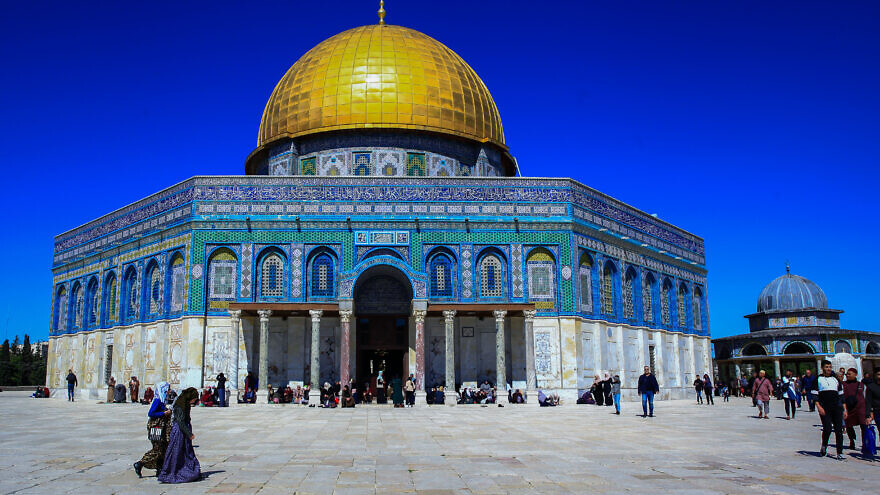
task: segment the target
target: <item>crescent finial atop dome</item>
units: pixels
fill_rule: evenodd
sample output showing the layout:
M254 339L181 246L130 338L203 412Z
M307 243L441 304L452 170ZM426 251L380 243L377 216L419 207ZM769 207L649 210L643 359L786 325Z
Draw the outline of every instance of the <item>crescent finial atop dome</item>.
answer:
M384 25L385 23L384 19L386 14L386 12L384 8L384 0L380 0L380 8L378 11L379 21L378 25Z

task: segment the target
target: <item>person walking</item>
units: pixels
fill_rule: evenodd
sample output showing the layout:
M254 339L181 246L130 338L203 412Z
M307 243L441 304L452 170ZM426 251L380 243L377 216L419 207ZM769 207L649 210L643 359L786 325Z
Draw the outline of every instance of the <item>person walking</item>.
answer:
M864 441L867 425L865 384L858 380L858 371L854 368L849 368L846 372L846 381L842 384L843 388L843 400L846 407L847 413L845 420L846 430L850 443L849 447L852 451L856 449L856 438L855 427L859 426L862 440Z
M714 405L714 397L713 399L714 389L713 384L708 374L704 374L703 379L703 389L706 399L706 404L709 405L709 404Z
M217 384L216 391L217 391L219 406L222 407L227 407L228 405L226 391L225 386L227 379L222 372L216 377Z
M637 390L642 399L643 417L654 417L654 405L653 403L654 395L659 392L659 385L654 375L652 374L649 366L645 366L643 375L639 377Z
M136 376L131 376L129 384L130 399L132 403L138 403L139 393L139 389L140 383Z
M789 369L790 370L786 370L785 375L782 379L782 392L787 419L790 420L795 418L798 403L799 391L798 382L797 378L793 376L793 371Z
M159 482L166 483L182 483L195 481L201 478L200 464L194 453L192 442L195 437L192 431L190 411L192 407L199 402L199 394L197 389L190 387L183 391L175 400L172 411L172 425L168 445L161 470L157 476Z
M835 435L837 456L836 460L845 460L842 454L843 442L843 422L846 417L846 406L841 399L843 395L843 386L834 373L831 362L827 360L822 360L822 373L813 384L811 392L816 400L816 407L822 423L822 443L819 456L826 456L829 438L833 431Z
M801 379L801 388L806 396L807 401L810 413L815 411L815 398L811 392L815 382L816 378L812 373L811 369L807 369L804 375Z
M77 378L72 369L68 369L68 374L66 378L67 384L68 397L68 401L75 402L75 388L78 384Z
M404 385L404 390L406 397L406 407L413 407L415 403L415 390L414 375L410 374L406 381Z
M752 388L752 396L756 403L759 415L757 419L769 419L769 414L770 398L773 393L773 386L770 380L766 377L766 373L764 370L760 370L757 377L754 382Z
M619 375L615 374L612 379L611 384L611 392L613 400L614 405L616 409L616 414L620 416L620 412L621 404L620 406L621 386L620 379Z
M612 379L610 373L606 373L603 382L603 386L604 400L605 406L613 406L612 387Z
M697 404L703 404L702 395L703 387L704 385L702 380L699 377L694 380L693 384L696 394Z
M138 477L142 478L142 468L152 469L158 472L163 465L165 453L169 442L170 432L169 422L172 410L166 407L167 394L170 388L169 384L163 381L156 385L156 394L152 401L148 416L147 429L149 438L152 444L152 449L145 453L139 461L135 462L133 466Z

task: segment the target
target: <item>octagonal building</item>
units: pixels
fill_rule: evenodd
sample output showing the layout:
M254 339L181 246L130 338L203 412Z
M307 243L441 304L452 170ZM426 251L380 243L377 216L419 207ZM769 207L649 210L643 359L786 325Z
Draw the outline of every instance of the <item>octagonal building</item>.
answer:
M624 395L633 395L642 366L652 366L666 398L684 396L695 376L711 369L704 244L701 238L568 178L522 178L504 136L500 114L486 85L463 59L437 40L415 30L381 23L351 29L325 40L303 55L278 82L263 112L256 147L245 160L245 176L196 176L55 237L48 384L60 388L69 367L78 374L84 396L102 398L110 376L123 383L135 374L144 388L164 379L176 387L212 385L221 371L230 379L228 389L240 389L248 372L259 378L260 387L343 381L363 386L381 369L387 378L414 374L419 390L440 385L455 389L488 380L500 388L555 391L570 400L590 386L596 373L620 373ZM541 164L522 164L523 171L538 170ZM646 197L644 203L658 205L662 198Z

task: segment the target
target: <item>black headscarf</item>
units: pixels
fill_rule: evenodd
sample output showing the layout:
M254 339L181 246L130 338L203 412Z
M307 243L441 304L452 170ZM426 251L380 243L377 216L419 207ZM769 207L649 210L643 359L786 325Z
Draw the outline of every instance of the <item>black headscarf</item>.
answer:
M199 393L196 388L191 387L184 390L176 399L174 403L174 407L182 409L184 412L189 413L191 406L190 402L194 399L198 399Z

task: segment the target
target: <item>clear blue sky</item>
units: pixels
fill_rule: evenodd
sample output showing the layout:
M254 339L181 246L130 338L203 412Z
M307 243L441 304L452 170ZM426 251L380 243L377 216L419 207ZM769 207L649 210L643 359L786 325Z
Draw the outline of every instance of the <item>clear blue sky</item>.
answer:
M875 318L878 280L878 156L880 152L880 2L663 2L387 1L388 21L426 32L459 53L483 78L501 111L507 142L526 175L569 176L706 238L712 336L722 336L747 331L744 315L753 311L760 288L783 272L788 259L793 271L823 286L833 307L845 310L844 327L880 331ZM351 27L376 22L377 0L351 2L5 2L0 20L0 138L3 170L2 275L0 286L0 329L5 337L26 332L40 339L48 334L53 236L196 174L243 174L244 157L254 148L261 112L274 85L297 58L321 40Z

